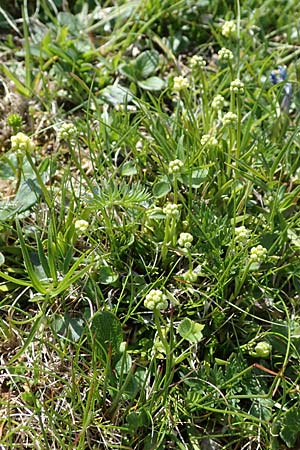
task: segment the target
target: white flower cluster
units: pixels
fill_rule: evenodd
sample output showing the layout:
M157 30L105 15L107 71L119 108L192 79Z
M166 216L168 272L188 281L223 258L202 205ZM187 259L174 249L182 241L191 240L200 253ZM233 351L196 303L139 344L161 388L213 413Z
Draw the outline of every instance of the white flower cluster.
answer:
M177 204L168 203L164 206L163 210L163 213L168 217L176 219L179 219L180 215L180 211L178 206Z
M221 31L223 36L228 37L232 36L236 31L236 25L235 21L231 20L229 21L225 21L222 26L222 31Z
M187 249L191 247L193 239L193 237L190 233L182 232L179 237L178 241L178 245L183 248Z
M170 161L168 169L168 173L171 174L180 172L180 171L184 164L181 160L177 159Z
M17 134L11 137L11 147L14 151L22 153L26 151L31 151L34 149L34 145L30 138L25 134L21 132L18 132Z
M206 145L211 146L215 146L219 143L218 142L216 138L213 134L204 134L201 138L200 142L202 146Z
M245 226L235 227L235 234L236 242L239 244L243 244L247 242L251 233Z
M223 117L222 120L224 125L233 125L237 123L238 117L237 119L237 114L231 112L227 112Z
M206 62L203 57L198 55L195 55L191 57L190 62L190 66L193 68L204 68L206 66Z
M218 52L218 56L219 60L224 61L229 61L233 60L233 56L234 58L232 51L228 49L223 47Z
M152 289L146 296L144 303L145 308L149 309L150 310L163 310L167 308L168 306L168 301L166 295L162 293L162 291L158 289Z
M76 231L81 233L85 233L89 226L89 222L85 221L87 220L80 219L78 220L76 220L74 226Z
M188 79L182 76L175 76L173 80L173 91L175 92L179 92L189 87L189 83Z
M60 140L64 140L69 141L75 138L77 133L77 129L75 125L71 123L63 123L60 127L58 131L58 136Z
M239 79L235 79L237 80L232 81L230 85L230 88L231 92L237 93L241 94L244 93L244 83Z
M219 94L213 98L212 103L211 105L213 109L217 110L221 110L224 105L225 100L223 96Z
M267 249L262 246L263 245L259 245L250 249L250 260L253 262L259 263L263 261L265 258L267 254Z

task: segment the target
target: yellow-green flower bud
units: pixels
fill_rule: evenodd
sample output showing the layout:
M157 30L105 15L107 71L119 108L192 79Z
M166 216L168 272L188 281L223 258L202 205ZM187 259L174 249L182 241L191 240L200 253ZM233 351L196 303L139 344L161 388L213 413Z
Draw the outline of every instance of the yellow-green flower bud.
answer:
M228 21L225 21L222 26L222 35L226 37L229 37L233 35L236 31L236 23L232 20Z
M27 151L31 151L34 149L34 145L30 138L25 134L19 131L16 135L11 137L11 146L12 150L17 151L15 152L23 153Z
M188 79L183 77L184 76L175 76L173 80L173 91L175 92L179 92L189 87L189 83Z
M84 233L86 232L89 226L89 224L86 220L80 219L81 220L76 220L74 225L77 232Z
M251 356L261 358L267 358L269 357L272 350L272 348L271 344L265 341L261 341L263 342L259 342L255 347L254 350L249 352Z
M180 172L180 171L183 166L184 165L182 161L178 159L175 160L171 161L170 161L168 170L169 174L172 174Z
M150 310L163 310L167 308L168 306L168 301L166 295L162 293L162 291L158 289L152 289L146 296L144 303L145 308L149 309Z
M193 236L189 233L181 232L178 240L178 244L179 246L187 249L191 247L193 239Z

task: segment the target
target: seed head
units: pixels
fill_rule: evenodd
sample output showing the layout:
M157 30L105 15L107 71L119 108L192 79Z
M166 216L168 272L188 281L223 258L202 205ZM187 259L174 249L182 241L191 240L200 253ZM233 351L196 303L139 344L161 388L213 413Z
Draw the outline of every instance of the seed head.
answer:
M31 151L34 149L34 145L30 138L25 134L21 132L18 132L17 134L11 137L11 146L12 150L17 151L15 152L23 153L26 151Z
M218 56L220 61L229 61L233 60L233 56L234 58L232 51L228 49L223 47L218 52Z
M236 124L238 119L236 114L231 112L227 112L223 117L223 119L222 120L224 125L232 125Z
M237 79L233 81L232 81L230 85L230 91L235 93L242 94L244 93L244 84L241 80Z
M257 245L259 246L253 247L251 248L250 253L250 259L252 262L261 263L265 258L267 254L267 249L261 245Z
M193 237L190 233L182 232L179 237L178 241L178 245L183 248L185 248L187 249L191 247L193 239Z
M85 233L89 226L89 222L85 221L87 220L80 219L78 220L76 220L74 226L76 231L81 233Z
M77 134L77 130L76 126L72 123L63 123L60 127L58 134L59 140L62 140L69 141L75 138Z
M177 204L168 203L164 206L163 210L163 213L168 217L176 219L179 219L180 215L180 211L178 206Z
M225 21L222 26L222 31L221 31L223 36L227 37L231 37L236 31L236 25L235 21L231 20L229 21Z
M183 77L184 76L175 76L173 80L173 91L175 92L179 92L189 87L189 83L188 79Z
M203 57L198 55L193 55L190 60L190 64L191 68L204 68L206 66L206 62Z
M177 159L176 160L170 161L168 169L168 173L170 174L179 173L184 164L181 160Z
M168 301L166 295L162 293L162 291L158 289L152 289L146 296L144 303L145 308L149 309L150 310L163 310L167 308L168 306Z
M224 105L225 100L223 96L219 94L215 96L212 102L212 108L216 110L221 110Z

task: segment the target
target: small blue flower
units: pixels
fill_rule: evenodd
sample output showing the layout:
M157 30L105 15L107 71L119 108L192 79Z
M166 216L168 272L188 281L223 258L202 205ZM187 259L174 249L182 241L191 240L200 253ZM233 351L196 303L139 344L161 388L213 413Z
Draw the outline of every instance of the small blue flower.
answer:
M288 79L286 66L278 66L278 68L277 69L272 71L270 75L270 81L271 81L273 85L284 82ZM290 82L286 82L283 87L284 96L280 106L281 106L281 110L287 113L288 113L290 105L292 94L292 85Z
M287 80L287 71L285 66L278 66L278 68L272 71L270 75L270 80L274 85L284 81Z
M287 78L287 73L286 66L279 66L278 69L280 75L282 80L286 80Z

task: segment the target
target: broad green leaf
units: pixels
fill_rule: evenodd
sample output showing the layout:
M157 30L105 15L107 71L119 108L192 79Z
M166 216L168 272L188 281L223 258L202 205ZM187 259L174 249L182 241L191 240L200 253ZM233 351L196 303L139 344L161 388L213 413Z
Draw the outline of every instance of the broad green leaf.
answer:
M259 399L254 400L250 409L249 413L255 416L264 420L269 421L272 419L272 410L274 403L275 402L271 399L263 398Z
M11 80L14 84L19 93L25 96L26 97L30 97L30 89L29 89L23 84L19 81L18 77L17 77L3 64L1 64L0 67L1 70L3 71L7 78Z
M29 252L30 259L35 273L40 281L42 281L50 277L46 274L42 264L39 257L39 254L34 252Z
M111 352L112 356L118 355L120 352L120 346L123 340L123 336L121 324L120 322L114 314L108 311L103 311L95 314L92 319L91 327L91 331L95 340L95 345L99 345L99 353L102 357L105 362L107 355Z
M135 65L133 64L125 64L119 67L119 69L120 73L125 76L132 81L136 82L137 78Z
M295 448L296 441L299 436L300 438L300 410L298 405L296 405L291 408L283 415L282 428L280 432L280 436L289 448Z
M164 88L165 87L165 83L163 80L156 76L153 76L151 77L141 81L138 81L138 84L142 89L154 91L158 91Z
M290 333L291 342L290 353L290 357L298 358L300 350L300 322L295 320L285 321L281 320L277 320L272 324L271 331L269 336L270 342L274 350L283 356L285 356L287 351L287 345Z
M204 325L191 320L192 319L186 318L185 317L180 323L178 327L178 331L181 337L187 340L192 343L194 343L198 342L202 339L203 335L202 334L202 330L204 329Z
M123 376L123 375L128 373L130 370L132 366L132 359L130 355L126 352L124 352L121 357L117 362L115 366L115 369L119 376Z
M111 284L117 281L118 277L118 273L114 272L112 268L108 266L101 266L98 273L98 281L103 284Z
M143 409L142 411L136 412L135 411L131 412L127 415L126 420L129 426L132 430L137 430L137 429L146 425L148 425L148 419L147 415Z
M159 198L166 196L171 190L171 186L170 183L163 181L159 182L157 182L153 187L153 193L154 197Z
M77 342L80 338L82 334L84 327L84 322L82 318L78 318L72 317L67 313L63 316L59 315L54 316L52 323L53 330L62 338L67 338L73 342Z
M13 200L4 200L0 201L0 221L9 220L18 214L27 210L39 200L41 193L40 187L33 171L27 159L23 159L22 174L23 176L18 191ZM14 179L14 174L13 167L17 167L16 155L12 154L0 161L0 170L1 178L8 179ZM42 173L41 179L45 181L48 177L47 165L39 171Z
M191 186L191 187L196 189L200 187L206 179L208 174L208 169L204 168L206 169L199 169L193 170L191 174L184 174L180 176L180 178L183 184L187 186Z
M121 175L124 176L130 176L135 175L138 173L137 170L135 163L133 161L129 161L125 163L124 163L121 170Z
M100 94L103 99L109 103L113 105L122 104L126 104L132 100L132 94L127 88L117 85L110 85L101 90Z
M154 73L158 66L159 60L159 53L155 50L147 50L143 52L137 57L137 58L135 62L136 74L138 79L140 80L144 78L144 79L148 77L152 74Z

